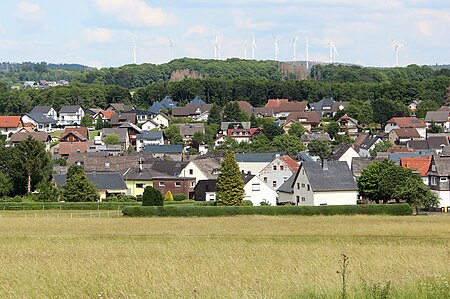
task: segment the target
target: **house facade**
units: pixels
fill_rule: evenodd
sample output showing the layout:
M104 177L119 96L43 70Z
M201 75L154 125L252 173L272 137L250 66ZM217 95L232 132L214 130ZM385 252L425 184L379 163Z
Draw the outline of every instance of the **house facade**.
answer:
M59 110L59 114L58 121L57 125L62 126L76 126L81 124L81 121L85 114L85 111L79 106L64 106Z
M432 192L433 192L440 198L440 202L439 207L450 207L450 155L445 154L440 156L436 155L432 157L430 168L428 174L428 185Z
M0 134L2 135L6 135L13 134L17 132L23 127L23 123L20 116L0 116Z
M285 154L284 156L277 157L259 172L258 175L261 180L273 190L275 191L293 175L299 168L299 164L294 160Z
M385 133L390 133L392 130L397 129L416 129L420 136L420 138L426 138L426 126L425 122L422 121L415 117L394 117L390 119L389 119L385 127Z
M57 121L43 114L29 113L30 114L26 114L22 115L21 119L23 124L31 124L37 131L46 132L50 133L54 131L57 124Z
M140 134L136 134L136 151L141 153L144 149L146 145L162 145L164 144L163 133L162 131L144 131Z
M262 202L272 206L277 206L277 195L276 191L264 183L258 176L254 175L249 175L243 174L244 190L245 194L244 199L252 202L253 206L260 206Z

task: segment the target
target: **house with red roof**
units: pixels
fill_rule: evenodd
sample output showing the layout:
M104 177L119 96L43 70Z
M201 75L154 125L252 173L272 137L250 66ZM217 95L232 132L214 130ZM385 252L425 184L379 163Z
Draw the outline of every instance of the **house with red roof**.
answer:
M288 115L284 124L283 125L283 129L287 132L288 132L292 124L297 122L301 124L302 124L306 131L310 132L312 128L315 128L319 126L320 122L320 116L317 112L313 111L305 111L303 112L293 112Z
M12 134L19 131L23 126L23 124L21 120L21 116L0 116L0 134L3 135L7 135Z
M283 103L287 103L290 101L287 99L280 99L276 98L278 99L269 99L266 105L265 104L265 108L271 108L278 107Z
M300 165L288 155L284 155L282 156L278 156L258 173L258 175L263 182L275 191L297 171Z
M425 122L415 117L393 117L387 121L387 123L385 127L385 133L389 134L392 130L397 129L413 129L417 131L421 138L426 138L426 129L427 127Z
M350 117L346 114L339 118L338 122L340 127L338 134L342 135L347 134L352 137L357 137L358 135L358 121L355 119Z
M428 185L428 173L430 169L431 164L432 156L427 156L429 157L401 157L400 159L400 163L403 168L411 169L414 172L418 173L421 177L425 185Z
M409 141L414 140L418 140L423 139L415 128L397 128L392 130L391 130L389 134L388 134L390 142L395 145L406 145Z

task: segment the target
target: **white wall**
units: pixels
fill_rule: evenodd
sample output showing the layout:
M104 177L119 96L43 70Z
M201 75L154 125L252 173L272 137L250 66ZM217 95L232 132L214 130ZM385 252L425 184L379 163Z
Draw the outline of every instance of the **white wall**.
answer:
M142 130L145 131L152 131L150 130L158 128L157 125L149 121L147 122L145 122L142 126Z
M357 191L331 191L329 192L314 192L314 206L325 205L357 205Z
M259 206L262 201L266 202L272 206L276 206L277 202L276 201L277 195L276 191L272 190L269 186L267 186L259 177L255 176L244 186L245 194L244 200L249 200L253 202L253 206ZM258 189L260 190L253 190Z
M440 199L439 209L441 207L450 207L450 191L439 191L431 190L436 194L437 194Z
M356 157L360 157L360 156L354 149L350 147L344 154L340 159L339 157L339 161L345 161L348 165L351 170L352 159Z
M293 189L294 190L293 197L292 201L296 204L300 205L301 206L313 206L314 204L314 194L310 185L310 183L304 169L300 168L296 181L294 182Z
M196 181L196 183L201 180L208 180L208 179L192 161L188 163L188 164L180 173L179 177L195 177ZM192 175L190 171L190 170L192 170Z
M247 174L250 170L250 173L254 175L258 175L261 171L261 170L267 166L270 162L238 162L239 167L241 172L243 171Z
M165 117L160 114L159 114L155 116L152 120L158 124L164 127L168 127L169 125L169 120L165 118Z

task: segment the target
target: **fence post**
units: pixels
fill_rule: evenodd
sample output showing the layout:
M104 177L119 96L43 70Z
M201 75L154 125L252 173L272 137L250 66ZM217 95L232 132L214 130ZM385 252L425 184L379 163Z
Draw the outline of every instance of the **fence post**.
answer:
M71 212L71 220L73 218L73 214Z

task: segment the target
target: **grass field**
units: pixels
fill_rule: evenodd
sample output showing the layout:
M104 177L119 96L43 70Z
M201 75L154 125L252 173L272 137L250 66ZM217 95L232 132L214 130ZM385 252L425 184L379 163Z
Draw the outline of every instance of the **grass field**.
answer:
M211 218L82 218L73 219L48 217L26 218L21 213L18 218L0 217L0 298L342 298L340 276L336 273L343 252L349 257L347 298L450 298L450 293L450 217L446 215L422 216L337 216L289 217L259 216ZM390 282L390 288L382 287Z

